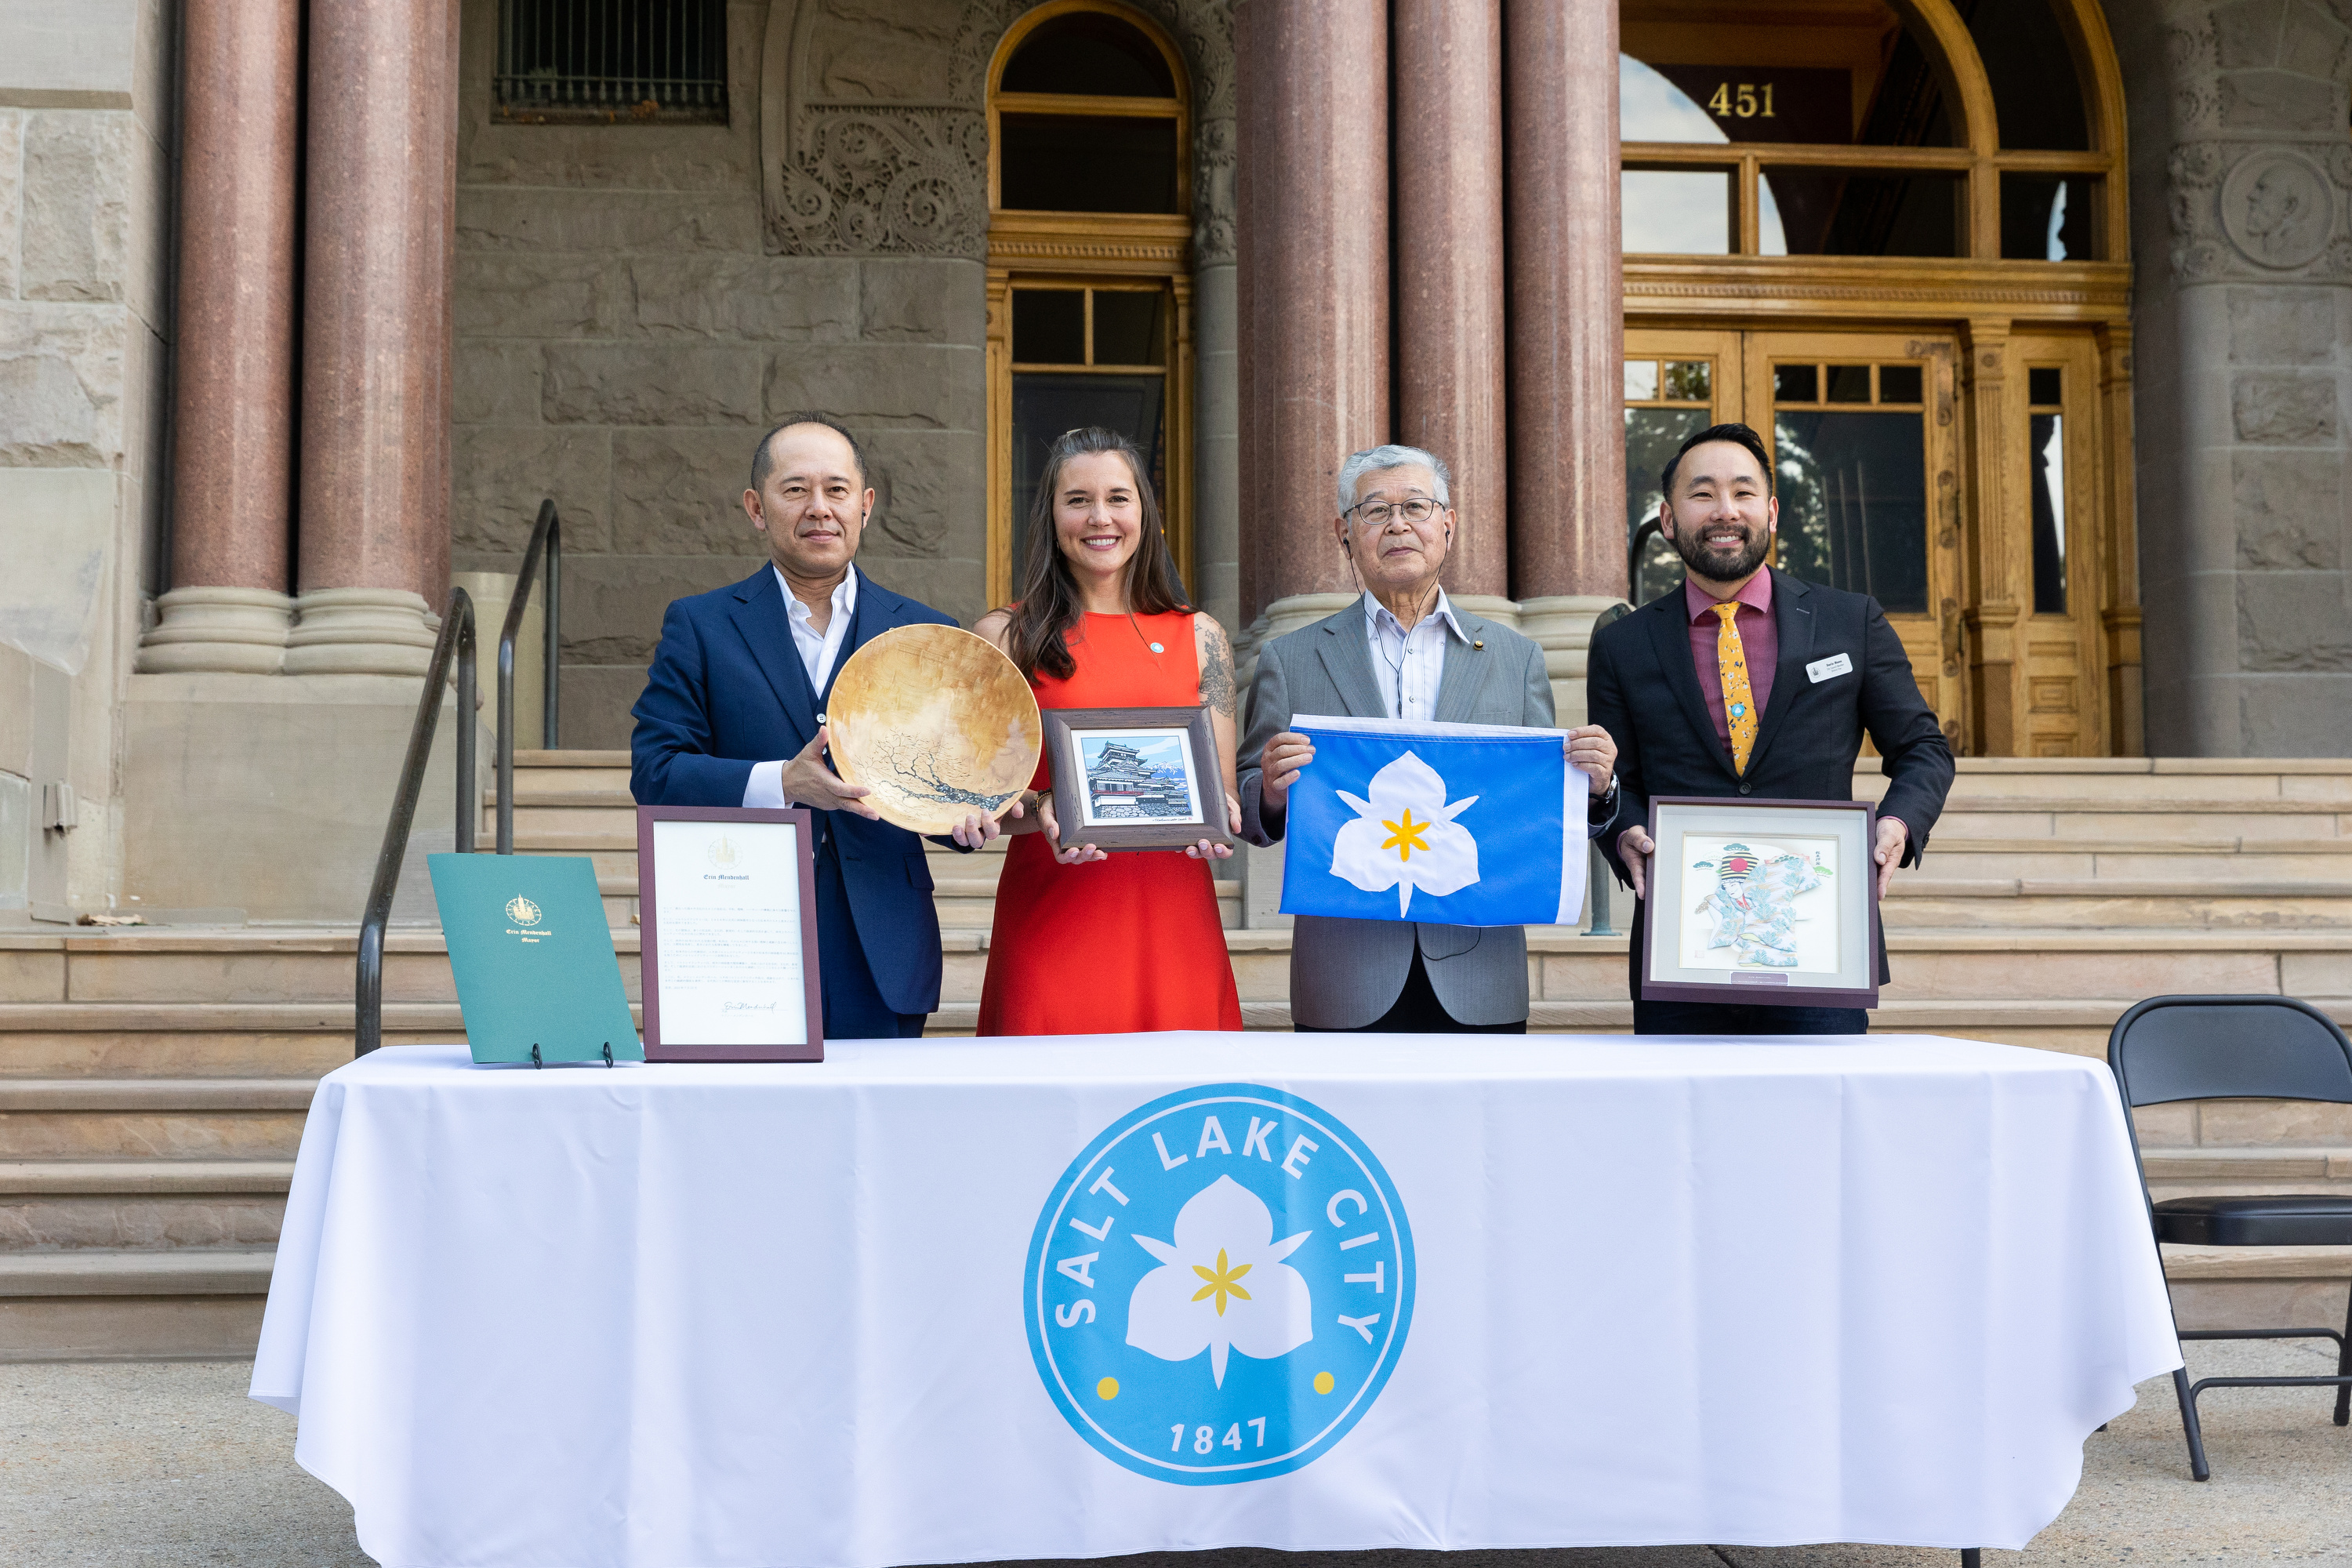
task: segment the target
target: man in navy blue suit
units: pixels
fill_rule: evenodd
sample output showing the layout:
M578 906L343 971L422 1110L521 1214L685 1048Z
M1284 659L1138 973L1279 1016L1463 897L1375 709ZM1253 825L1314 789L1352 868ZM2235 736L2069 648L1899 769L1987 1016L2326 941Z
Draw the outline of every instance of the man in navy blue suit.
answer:
M759 443L742 506L767 544L772 563L740 584L671 603L644 692L634 710L632 793L637 803L698 806L813 808L824 1036L835 1039L919 1036L940 993L941 947L923 839L880 819L862 787L844 783L826 764L827 731L819 722L835 672L856 647L897 625L956 624L952 618L883 588L852 564L875 500L862 453L846 430L820 415L790 416ZM968 852L998 834L998 823L975 813L953 830L954 846Z

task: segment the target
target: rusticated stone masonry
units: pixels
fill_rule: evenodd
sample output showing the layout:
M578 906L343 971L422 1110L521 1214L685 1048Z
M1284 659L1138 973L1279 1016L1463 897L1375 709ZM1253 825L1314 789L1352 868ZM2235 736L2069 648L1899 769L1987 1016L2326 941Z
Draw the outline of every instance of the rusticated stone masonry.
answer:
M2340 755L2352 751L2352 517L2343 399L2352 388L2352 148L2344 132L2352 105L2352 10L2340 0L2164 0L2109 7L2131 105L2138 360L2137 455L2148 749L2157 755Z

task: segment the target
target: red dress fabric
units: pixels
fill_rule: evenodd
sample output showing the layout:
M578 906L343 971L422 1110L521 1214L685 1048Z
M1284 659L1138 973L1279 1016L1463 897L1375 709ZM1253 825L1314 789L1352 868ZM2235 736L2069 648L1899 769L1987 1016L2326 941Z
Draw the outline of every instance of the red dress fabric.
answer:
M985 1037L1188 1030L1239 1030L1243 1026L1235 984L1215 897L1212 865L1176 850L1113 852L1106 860L1074 866L1057 863L1042 833L1013 837L999 886L977 1033ZM1145 616L1088 615L1067 640L1076 667L1066 680L1040 672L1032 681L1041 708L1194 707L1201 701L1192 613L1180 611ZM1032 788L1050 790L1050 759L1042 759ZM1222 780L1204 781L1223 810Z

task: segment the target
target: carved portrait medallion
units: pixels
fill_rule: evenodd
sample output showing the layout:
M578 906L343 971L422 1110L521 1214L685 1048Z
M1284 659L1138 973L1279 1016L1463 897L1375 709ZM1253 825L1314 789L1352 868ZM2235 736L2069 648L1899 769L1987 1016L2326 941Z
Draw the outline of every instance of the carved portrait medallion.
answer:
M2271 148L2252 154L2239 163L2224 181L2220 199L2223 228L2241 254L2260 267L2284 270L2305 266L2323 254L2335 226L2335 196L2324 171L2313 160L2298 153Z

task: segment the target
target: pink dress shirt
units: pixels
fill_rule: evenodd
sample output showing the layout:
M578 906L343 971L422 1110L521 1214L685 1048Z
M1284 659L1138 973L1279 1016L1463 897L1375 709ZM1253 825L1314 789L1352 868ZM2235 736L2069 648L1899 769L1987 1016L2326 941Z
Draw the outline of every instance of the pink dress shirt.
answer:
M1768 710L1777 662L1779 632L1772 610L1772 584L1769 570L1759 571L1734 597L1739 607L1735 613L1735 622L1743 645L1752 696L1759 722ZM1695 671L1726 759L1732 755L1722 685L1717 642L1721 622L1713 606L1719 602L1701 590L1685 576L1685 598Z
M1734 617L1744 649L1751 692L1759 723L1769 703L1778 652L1778 630L1772 609L1772 583L1769 571L1759 571L1733 596L1739 606ZM1685 591L1691 648L1696 673L1726 758L1731 754L1717 646L1721 622L1714 608L1718 602L1686 578Z

